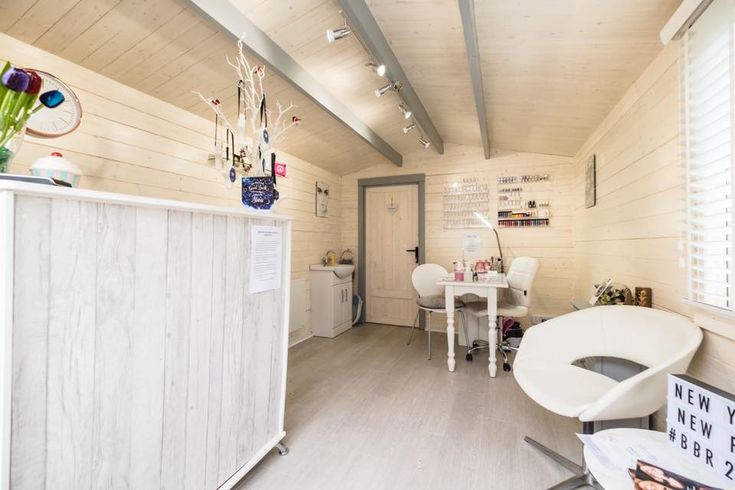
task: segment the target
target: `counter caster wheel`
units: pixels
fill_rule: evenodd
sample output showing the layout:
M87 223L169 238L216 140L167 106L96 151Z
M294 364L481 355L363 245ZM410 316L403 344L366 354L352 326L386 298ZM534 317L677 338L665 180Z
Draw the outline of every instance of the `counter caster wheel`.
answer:
M281 456L286 456L289 452L289 448L282 443L277 443L276 448L278 450L278 454Z
M503 365L503 370L506 372L510 372L512 369L510 364L506 362L504 362Z
M473 355L471 353L467 353L466 356L466 360L469 361L473 361Z

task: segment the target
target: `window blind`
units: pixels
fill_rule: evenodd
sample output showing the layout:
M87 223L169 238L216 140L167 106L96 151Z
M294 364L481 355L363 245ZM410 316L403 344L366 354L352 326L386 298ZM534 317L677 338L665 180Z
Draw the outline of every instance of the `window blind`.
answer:
M733 143L733 46L733 14L735 10L735 0L715 0L683 36L681 45L684 134L683 138L686 182L689 278L688 293L691 300L712 306L732 310L734 305L735 289L733 278Z

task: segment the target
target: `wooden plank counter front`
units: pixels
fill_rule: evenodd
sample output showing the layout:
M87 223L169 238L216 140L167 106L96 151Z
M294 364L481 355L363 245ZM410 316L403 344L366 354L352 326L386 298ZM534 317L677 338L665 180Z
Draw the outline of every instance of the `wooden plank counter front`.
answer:
M1 488L25 489L48 488L214 489L231 487L283 437L288 328L291 223L288 217L210 206L48 186L0 182L0 357L0 380L2 435ZM279 226L284 236L281 288L257 294L249 294L250 230L253 225Z

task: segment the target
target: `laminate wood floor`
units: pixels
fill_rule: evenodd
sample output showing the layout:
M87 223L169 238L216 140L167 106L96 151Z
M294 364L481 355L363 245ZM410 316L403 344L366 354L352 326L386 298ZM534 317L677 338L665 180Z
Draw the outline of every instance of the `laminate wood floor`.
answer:
M418 330L410 347L406 345L409 332L406 328L367 324L353 329L334 339L312 338L292 348L289 353L285 441L291 452L283 457L272 451L246 476L236 489L544 489L572 475L523 443L523 435L530 435L579 463L582 448L574 433L581 429L576 422L548 412L527 398L517 385L511 373L500 372L494 380L487 376L487 356L476 356L474 362L466 362L459 346L455 373L447 372L445 334L433 335L433 360L426 360L426 334Z

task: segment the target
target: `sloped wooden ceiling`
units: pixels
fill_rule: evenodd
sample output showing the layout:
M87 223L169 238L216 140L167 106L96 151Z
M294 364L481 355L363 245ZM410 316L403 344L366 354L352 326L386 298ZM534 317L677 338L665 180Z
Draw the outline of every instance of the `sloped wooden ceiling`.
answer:
M561 155L574 155L587 138L662 48L658 34L681 0L525 0L519 1L479 0L475 2L481 60L491 147Z
M467 65L467 58L459 9L457 0L414 0L410 2L398 2L394 0L367 0L368 5L439 131L445 141L458 144L481 145L478 123L474 104L471 81Z
M661 48L657 34L681 0L519 0L479 0L475 3L491 148L572 156ZM197 114L211 118L207 108L190 92L200 90L233 105L235 80L223 57L235 50L234 40L190 8L187 0L1 0L0 5L0 30ZM386 81L364 67L368 56L353 35L331 45L326 43L325 30L342 24L337 0L230 0L332 94L400 153L429 150L419 149L416 131L406 135L400 130L406 123L397 108L399 99L391 93L377 99L372 92ZM478 145L480 140L457 0L367 0L369 7L445 142ZM388 160L276 75L267 77L268 97L299 105L298 113L305 122L279 146L288 152L340 174Z
M0 28L3 32L199 115L209 118L213 117L211 111L191 92L196 91L219 98L226 105L234 108L236 97L236 80L224 57L236 53L235 40L227 33L218 31L216 27L192 8L187 0L3 0L0 4ZM388 160L278 76L269 74L264 82L270 101L292 102L300 107L294 112L302 118L303 124L290 132L278 148L339 174L343 174ZM316 36L316 32L302 26L296 29L304 36ZM270 2L273 14L281 11L274 2ZM317 32L326 46L324 29Z
M400 99L390 92L377 99L374 90L387 83L388 79L380 77L365 66L369 58L359 41L353 35L332 44L327 43L325 31L341 26L343 21L336 0L291 0L267 1L231 0L248 18L262 30L340 101L350 108L352 112L399 152L403 154L419 149L418 131L405 135L401 129L412 121L404 120L398 108Z

